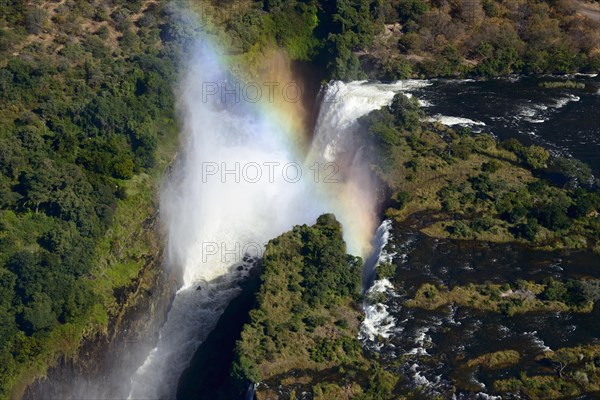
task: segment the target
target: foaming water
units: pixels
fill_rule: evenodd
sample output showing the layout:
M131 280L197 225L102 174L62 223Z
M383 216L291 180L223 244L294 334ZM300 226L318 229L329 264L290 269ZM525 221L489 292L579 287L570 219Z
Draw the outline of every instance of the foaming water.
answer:
M168 264L182 270L183 286L177 293L157 344L131 379L129 398L174 398L179 375L188 364L195 350L214 327L227 304L239 291L238 284L249 268L243 261L245 253L259 256L266 242L297 224L313 223L321 213L334 212L342 224L349 252L358 255L367 254L375 227L375 190L366 161L362 159L361 144L356 136L359 117L390 103L401 85L366 86L359 83L344 84L335 81L326 89L309 153L304 155L299 133L290 131L290 124L280 123L289 119L284 114L294 108L265 104L239 103L220 96L206 98L206 83L232 83L226 67L209 44L199 44L181 81L178 104L183 126L182 150L173 174L162 193L160 210L168 232Z
M418 89L431 85L427 81L408 80L387 84L369 83L365 81L358 81L347 83L336 81L331 82L327 87L322 100L322 105L317 123L315 137L309 158L332 161L347 153L357 146L358 135L358 119L372 111L390 105L396 93Z
M427 119L433 122L438 122L444 125L450 126L457 125L474 125L485 126L485 122L477 121L471 119L460 117L447 116L439 114L437 114Z
M375 281L376 275L376 267L381 264L391 262L393 258L396 254L393 252L388 252L385 248L390 240L391 236L392 222L391 220L384 220L380 225L375 233L373 241L373 248L371 254L365 261L363 272L363 291L369 290Z
M368 300L374 298L381 294L394 295L393 286L390 281L386 279L382 279L375 282L371 288L367 291L367 299L364 305L365 318L362 323L359 333L359 339L365 341L367 340L373 342L379 338L387 339L394 333L400 331L397 326L395 318L391 316L388 305L382 303L372 302ZM375 343L376 349L380 349L384 345L381 343Z
M425 110L428 115L450 116L464 119L451 121L460 125L465 125L476 131L484 131L492 134L501 140L516 138L529 145L534 144L543 146L562 156L571 156L587 163L592 167L593 172L597 174L600 169L600 160L597 156L600 146L600 120L596 117L600 102L600 77L596 74L578 74L568 78L586 86L581 88L541 88L540 84L550 81L560 81L565 77L523 77L495 79L483 81L448 80L434 79L429 81L431 85L412 90L413 95L428 105ZM474 125L468 121L481 122L486 125Z
M196 48L197 52L181 82L178 104L183 124L182 151L172 177L164 189L161 200L161 211L168 233L168 265L182 269L184 286L177 293L166 322L160 333L158 344L132 378L129 398L173 398L179 376L188 363L197 347L213 328L226 305L239 291L237 283L244 277L244 256L248 253L259 256L267 241L297 224L312 223L320 214L331 210L317 193L315 184L309 178L296 180L295 174L283 175L282 170L274 169L269 177L267 166L303 165L285 130L257 105L206 97L207 83L221 83L228 79L225 68L218 60L218 54L208 43L202 43Z
M594 342L598 328L598 308L590 314L552 313L528 313L511 316L479 311L468 307L444 306L430 310L409 307L406 303L425 282L450 287L489 282L500 283L508 281L512 284L520 279L540 281L550 276L556 279L593 275L597 262L593 254L570 255L534 251L518 246L433 239L416 233L412 220L402 224L394 224L385 248L387 254L394 254L391 260L397 268L393 278L376 280L366 296L370 301L365 302L365 319L361 325L359 338L365 348L378 353L379 359L393 363L402 360L401 367L407 389L419 390L425 398L453 398L458 399L495 398L493 381L524 371L529 375L539 373L538 364L532 361L541 353L561 348ZM519 364L501 371L464 368L467 361L483 354L508 349L518 351L523 359Z
M366 259L363 271L363 290L365 293L365 300L363 306L365 318L361 324L359 332L359 340L373 344L375 350L380 350L384 345L376 342L377 337L386 339L400 331L396 319L390 315L389 306L381 302L381 296L388 297L396 297L393 284L386 278L375 280L377 266L383 263L391 262L396 253L385 250L391 238L392 220L384 220L378 228L374 236L371 255Z
M370 83L363 81L348 82L332 81L325 89L312 143L307 159L307 164L324 166L330 172L330 176L324 176L320 183L325 184L327 193L334 193L337 200L336 206L340 209L338 217L346 233L345 238L349 251L355 254L366 255L370 253L372 236L379 222L375 207L377 191L372 179L367 160L362 158L359 118L373 111L390 105L396 93L424 87L430 84L425 81L399 81L390 84Z
M570 94L569 94L565 97L557 99L555 104L552 105L552 107L559 109L563 107L569 103L570 102L576 102L580 101L581 98L578 96Z

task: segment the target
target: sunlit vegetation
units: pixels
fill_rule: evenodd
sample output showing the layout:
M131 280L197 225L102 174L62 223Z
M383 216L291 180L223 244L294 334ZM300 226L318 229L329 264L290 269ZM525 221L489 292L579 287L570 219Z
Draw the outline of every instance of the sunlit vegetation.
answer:
M574 89L581 89L585 88L585 83L581 82L576 82L568 80L566 81L559 81L543 82L539 84L539 87L549 89L557 89L561 88Z
M442 2L423 0L393 0L382 4L380 17L386 28L374 41L362 58L363 63L378 67L375 76L384 74L390 69L389 65L396 65L397 74L389 75L388 80L406 77L406 72L411 70L422 76L458 76L471 75L487 77L517 73L567 73L579 70L597 71L600 67L600 58L597 45L600 41L598 23L581 12L579 3L563 1L518 1L471 0Z
M198 2L200 25L196 27L172 4L162 1L0 1L0 350L0 399L15 393L62 355L74 355L82 339L104 331L121 305L115 293L132 283L160 247L151 232L156 188L162 170L173 157L175 145L173 82L177 79L174 67L181 46L200 29L210 30L200 5L207 4L227 38L228 56L256 60L270 44L284 48L293 60L310 61L326 70L323 77L349 80L370 77L389 80L414 76L493 76L511 73L565 73L600 69L598 28L567 2L511 2L484 0L437 2L423 0L265 1ZM600 199L588 166L575 160L551 158L545 149L510 141L499 145L489 136L418 121L423 117L415 102L398 95L391 108L371 113L363 122L378 156L376 170L393 190L391 215L400 218L417 211L435 211L440 220L424 230L434 236L502 241L520 240L541 247L593 248L600 252L598 210ZM324 216L315 227L300 227L270 243L265 260L265 274L256 309L238 347L237 378L255 381L275 379L277 373L306 367L321 371L324 365L336 371L335 378L320 380L309 374L311 388L316 398L333 398L348 390L360 398L392 398L399 377L365 360L356 336L360 313L356 308L359 261L346 255L337 222ZM547 283L539 301L561 303L573 288ZM563 174L565 185L557 186L539 177L549 166ZM378 272L392 276L391 266Z
M210 9L216 23L225 30L225 40L234 58L238 55L247 64L261 63L262 51L273 46L284 48L292 60L310 61L324 68L323 78L351 80L366 76L357 53L371 43L374 37L383 27L379 15L379 2L374 0L350 0L335 2L309 0L275 1L250 0L229 2L222 4L207 0L202 3L201 11Z
M436 123L424 122L425 118L416 102L398 94L391 106L372 112L361 120L370 143L374 170L394 192L387 215L400 220L413 213L428 212L436 215L436 220L422 230L430 236L485 240L500 242L519 241L543 248L587 248L600 251L599 220L600 192L588 166L576 160L550 157L549 152L540 146L526 146L513 139L498 143L490 134L473 132L467 128L456 130ZM549 169L562 178L557 182L543 178Z
M273 40L280 46L286 49L293 59L314 61L327 69L327 78L356 79L368 76L375 79L393 80L416 76L470 76L489 77L518 73L536 74L547 73L563 74L579 71L597 72L600 67L600 31L598 23L580 10L577 2L557 1L510 1L472 0L441 2L426 0L350 0L331 2L317 0L271 1L246 0L222 4L219 19L227 28L229 36L238 52L253 54Z
M272 240L264 252L262 282L257 301L257 308L251 312L251 323L245 327L238 345L238 361L233 370L242 377L257 382L284 371L278 364L284 364L288 367L297 362L296 368L301 368L345 359L346 350L342 349L343 341L355 342L350 332L356 329L359 313L351 308L349 301L358 299L360 284L360 260L346 255L339 223L331 216L322 216L314 227L298 226L291 232ZM359 349L347 348L351 353ZM327 340L330 335L337 340ZM334 324L339 318L340 324Z
M414 297L406 302L407 306L428 309L434 309L448 305L455 305L473 308L485 311L500 312L510 316L518 313L533 312L550 312L554 311L571 312L588 312L592 311L594 303L600 299L600 280L572 280L564 282L550 279L541 283L522 281L512 284L471 284L464 286L456 286L451 289L436 286L428 283L421 286L417 291Z
M60 355L74 354L82 338L105 330L110 316L120 308L113 289L128 287L158 248L154 234L144 232L150 227L154 212L154 195L161 172L174 153L175 128L172 86L177 45L163 38L166 16L162 2L3 2L0 6L0 250L0 398L5 398L47 367Z
M492 369L496 369L505 368L518 363L520 359L520 355L517 351L513 350L506 350L490 353L484 354L468 361L467 364L468 367L473 367L478 366L483 368Z
M572 398L585 393L597 393L600 389L600 375L599 371L600 347L596 345L585 345L571 348L561 348L555 351L548 351L538 356L537 361L547 367L551 374L539 375L529 375L522 373L518 376L507 379L497 380L494 384L494 390L500 392L508 392L523 395L533 399L555 399Z
M367 360L357 336L361 315L359 301L361 259L346 254L340 225L332 215L322 215L314 226L297 226L290 232L270 241L264 254L261 284L255 307L250 313L251 321L244 328L236 349L236 359L232 371L233 377L245 387L246 382L263 382L259 391L268 396L272 387L289 391L299 387L322 399L335 398L336 394L350 390L357 399L384 399L399 398L394 395L399 376L380 367L376 360Z

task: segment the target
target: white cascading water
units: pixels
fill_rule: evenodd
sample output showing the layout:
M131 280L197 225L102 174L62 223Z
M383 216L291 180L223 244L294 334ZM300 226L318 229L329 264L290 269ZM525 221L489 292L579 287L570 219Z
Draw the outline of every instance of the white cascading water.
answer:
M307 158L309 163L317 162L323 165L332 161L339 169L337 176L340 180L339 184L328 184L327 191L334 194L337 201L335 206L338 211L336 215L344 228L346 242L350 252L364 256L371 254L371 240L379 222L376 208L376 188L368 165L369 161L362 158L362 142L360 138L360 125L358 120L372 111L390 105L396 93L409 91L429 84L427 81L413 80L411 81L399 81L391 84L369 83L365 81L356 81L348 83L337 81L331 82L324 93L310 151Z
M206 97L207 83L223 83L226 72L218 61L218 55L207 43L200 44L180 87L179 105L184 131L183 149L171 180L167 184L161 199L161 213L168 232L168 263L173 267L182 267L184 285L177 293L165 324L161 330L158 343L132 378L129 398L174 398L179 376L188 363L197 347L215 325L226 305L239 291L236 283L240 277L236 267L242 263L245 250L255 254L271 239L297 224L313 222L326 209L318 203L309 201L315 191L308 179L299 180L285 179L280 169L271 181L267 175L255 183L257 168L249 168L242 174L242 168L253 163L263 166L267 163L287 164L299 161L277 127L257 107L248 103L222 103L220 95ZM235 170L239 164L239 172L221 173L226 170Z
M385 249L390 239L392 227L392 220L384 220L377 229L374 236L373 241L371 254L365 259L363 271L363 292L366 292L374 283L376 276L376 269L378 265L391 262L395 253L388 253Z
M414 80L405 80L390 84L370 83L366 81L356 81L348 83L336 81L330 83L323 97L311 153L318 153L327 161L336 161L340 154L354 151L359 144L357 136L359 124L358 119L372 111L390 105L396 93L409 91L421 87L429 85L428 81Z
M388 306L382 303L372 301L373 298L377 298L379 294L384 293L395 295L394 288L391 282L387 278L376 280L376 269L380 264L392 262L393 258L396 254L388 252L386 248L391 238L392 220L384 220L380 225L375 233L373 240L373 244L371 253L365 261L363 272L363 289L366 299L363 303L363 309L365 313L365 317L360 327L359 335L359 339L364 343L372 344L376 338L387 338L391 336L396 325L396 321L390 314L388 310ZM381 345L375 344L375 349L381 348Z
M239 291L237 284L244 272L235 268L243 264L244 249L255 253L270 239L290 229L296 224L312 224L321 213L334 212L343 226L349 252L360 255L367 254L370 240L375 229L374 189L369 182L368 165L362 162L356 136L358 118L391 102L394 93L402 89L402 85L368 85L361 82L347 83L333 82L325 92L312 147L308 156L301 155L268 114L254 104L225 103L207 100L202 90L205 82L223 82L227 70L219 63L217 53L207 44L201 44L181 82L179 93L179 105L184 133L183 147L174 172L163 193L161 200L161 213L168 232L168 264L182 269L184 285L177 293L156 346L131 378L130 399L174 397L179 376L187 366L196 349L214 327L227 304ZM275 174L273 181L265 177L254 184L243 177L236 182L235 173L222 174L224 168L233 169L236 163L243 165L277 162L281 165L297 163L307 169L313 162L336 162L341 168L338 183L330 183L306 173L298 183Z

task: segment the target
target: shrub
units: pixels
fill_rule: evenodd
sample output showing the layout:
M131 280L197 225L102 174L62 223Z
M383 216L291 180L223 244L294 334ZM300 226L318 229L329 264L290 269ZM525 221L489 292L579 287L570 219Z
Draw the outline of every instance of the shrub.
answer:
M530 167L534 169L539 169L546 168L550 156L549 152L542 147L533 145L528 147L524 147L521 151L520 156L525 164Z
M32 301L25 306L22 317L24 331L30 335L36 332L48 329L56 323L56 316L52 309L52 302L46 293L36 293Z
M390 81L405 79L411 78L412 70L411 64L407 61L401 58L392 58L383 64L382 69L382 79Z
M515 223L517 222L526 216L528 211L521 203L517 203L508 211L503 214L503 218L509 222L511 223Z
M552 166L556 168L559 174L563 176L567 181L569 186L573 187L582 186L592 186L594 177L590 166L576 159L563 157L558 157L552 160Z
M502 163L496 160L490 160L490 161L483 164L481 169L485 172L493 173L497 171L502 167Z
M421 50L422 42L421 38L419 34L415 32L410 32L401 36L399 40L399 44L404 47L407 51L418 52Z
M395 265L392 263L379 263L376 268L377 278L380 279L389 278L387 279L394 277L396 269Z
M576 218L581 218L586 216L600 207L600 196L597 194L588 192L582 189L578 189L573 192L574 205L573 203L569 208L568 211L569 216Z
M48 13L43 9L39 7L35 7L28 10L25 17L25 25L28 33L35 35L41 34L46 25L48 17Z
M466 238L470 236L471 236L471 231L468 225L461 221L458 221L446 228L451 235L456 236L462 238Z
M508 139L501 142L500 143L499 147L514 153L518 153L523 149L523 145L516 139L514 138L510 138L512 139Z
M548 301L557 301L564 302L567 295L567 288L561 282L554 279L550 278L546 283L544 290L541 295L541 299Z
M403 209L408 202L411 201L412 197L410 193L403 191L397 191L392 198L393 203L393 207L399 210Z
M262 375L257 365L252 361L248 358L244 356L238 356L232 366L232 377L238 381L245 384L248 380L254 383L259 383L262 379Z
M420 121L421 113L417 98L410 98L400 93L399 93L394 96L390 109L395 118L397 124L404 129L411 132L419 131L420 127Z
M370 374L369 383L369 387L366 393L366 398L373 399L387 399L392 397L392 393L399 379L398 376L379 367L378 367Z
M455 157L464 160L468 160L471 155L473 152L473 147L471 143L461 141L451 146L451 154Z
M402 24L403 24L410 20L416 20L423 14L428 11L428 7L427 3L421 0L401 0L397 3L396 10L398 15Z
M318 363L329 362L336 358L336 350L337 344L335 340L322 339L317 342L315 346L309 349L310 359Z
M89 52L96 58L102 58L107 57L110 53L109 48L105 46L104 41L100 37L96 36L89 36L84 42L83 46L85 50Z
M570 226L571 222L567 215L567 211L565 207L564 207L559 204L553 203L554 204L549 204L544 207L537 210L537 219L539 223L548 228L555 231L565 229Z
M518 237L531 241L533 241L535 238L539 229L537 221L533 218L529 218L526 223L521 224L517 226L513 229L513 234Z
M335 325L343 329L348 329L349 325L347 320L345 319L340 319L335 322Z
M322 326L327 323L327 318L323 316L319 316L309 315L303 319L303 321L306 326L307 330L312 331L316 328Z
M600 299L600 280L582 280L579 282L581 289L583 295L587 301L596 302Z
M493 218L489 216L485 216L481 217L478 217L473 220L469 223L470 228L476 232L480 233L485 232L489 230L494 226L495 226L495 222Z

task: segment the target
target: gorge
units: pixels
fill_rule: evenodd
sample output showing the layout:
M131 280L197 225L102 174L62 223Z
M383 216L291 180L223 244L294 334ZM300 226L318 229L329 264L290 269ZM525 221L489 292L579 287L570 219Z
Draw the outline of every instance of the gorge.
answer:
M91 38L45 40L48 26L60 31L62 4L40 5L53 19L36 34L37 13L24 17L31 31L23 48L7 46L3 29L0 52L9 49L17 57L0 70L3 137L0 277L3 285L0 300L1 398L178 399L277 398L317 399L458 398L592 398L600 392L598 336L600 197L598 177L600 86L594 49L580 44L589 24L572 9L552 34L579 38L576 57L563 48L549 50L529 43L543 40L521 31L522 45L507 45L519 18L537 22L547 6L555 17L566 5L528 4L528 13L519 14L507 2L488 2L469 19L463 5L404 0L378 6L363 1L350 13L346 3L290 2L199 3L191 9L179 2L140 2L139 7L112 2L105 13L82 10L95 30ZM436 16L447 22L448 47L420 52L416 37L428 39ZM465 35L493 37L478 47L453 35L459 20ZM32 56L41 47L48 51L49 66ZM504 28L478 31L481 21Z

